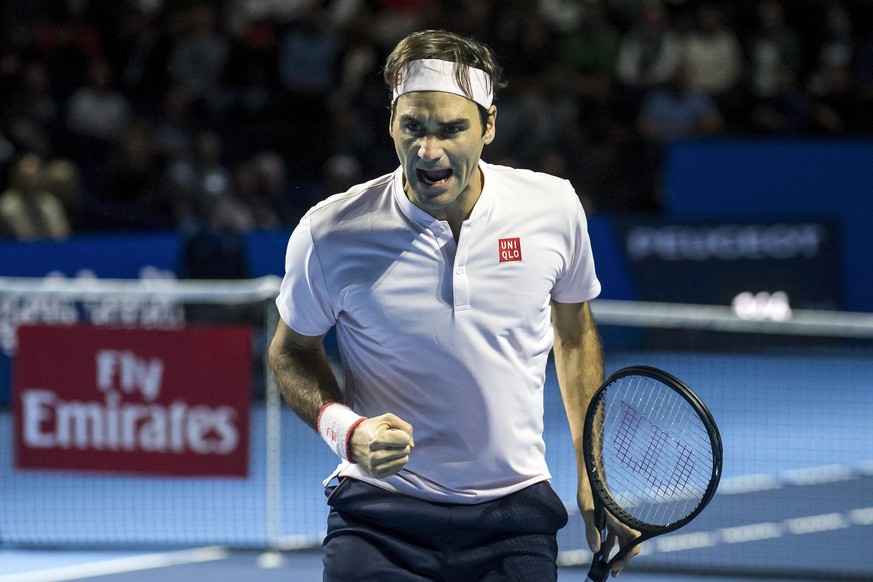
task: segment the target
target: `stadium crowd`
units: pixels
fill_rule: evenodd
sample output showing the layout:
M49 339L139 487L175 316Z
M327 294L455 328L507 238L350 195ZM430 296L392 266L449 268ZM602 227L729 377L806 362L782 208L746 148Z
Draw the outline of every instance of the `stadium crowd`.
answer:
M484 154L488 161L541 170L571 179L589 212L659 212L659 177L666 142L709 136L777 137L866 135L873 133L873 5L870 0L415 0L7 0L0 11L0 236L22 239L61 238L77 232L171 229L194 232L236 232L291 225L319 198L395 169L397 160L387 135L389 97L378 67L399 38L418 28L446 28L490 43L506 68L510 86L498 98L498 136Z

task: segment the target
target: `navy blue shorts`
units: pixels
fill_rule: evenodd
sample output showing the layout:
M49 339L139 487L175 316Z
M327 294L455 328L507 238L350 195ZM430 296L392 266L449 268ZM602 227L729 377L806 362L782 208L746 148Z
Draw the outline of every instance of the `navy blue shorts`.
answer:
M547 582L557 580L557 531L567 524L568 514L561 500L548 483L542 482L497 500L471 505L433 503L390 492L357 480L347 478L326 491L331 508L328 518L328 532L323 544L324 582L423 582L427 581L470 582L500 581Z

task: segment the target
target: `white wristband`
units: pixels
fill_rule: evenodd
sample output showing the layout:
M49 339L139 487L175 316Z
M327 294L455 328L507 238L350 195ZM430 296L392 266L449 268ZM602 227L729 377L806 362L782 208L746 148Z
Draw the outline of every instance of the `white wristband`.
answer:
M317 424L318 432L335 453L344 460L354 463L351 451L351 438L358 425L366 419L353 411L346 405L336 402L332 402L323 406L319 414Z

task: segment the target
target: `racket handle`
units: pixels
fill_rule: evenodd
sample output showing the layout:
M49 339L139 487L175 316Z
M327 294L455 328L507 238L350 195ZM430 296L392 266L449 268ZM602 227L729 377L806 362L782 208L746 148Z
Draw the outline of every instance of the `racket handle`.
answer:
M610 569L608 563L603 560L599 555L596 555L592 562L586 581L587 582L606 582L610 573Z

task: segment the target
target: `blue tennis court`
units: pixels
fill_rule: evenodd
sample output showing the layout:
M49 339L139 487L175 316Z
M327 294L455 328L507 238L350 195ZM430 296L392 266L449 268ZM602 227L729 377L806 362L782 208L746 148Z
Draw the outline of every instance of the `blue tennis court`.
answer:
M702 516L686 528L648 543L623 578L641 581L725 579L765 576L772 580L815 579L873 580L870 544L873 539L873 391L873 360L867 350L789 350L754 353L618 352L608 354L609 371L633 363L659 366L682 378L704 399L720 426L726 455L721 489ZM252 415L250 474L247 479L183 479L14 470L8 441L0 447L0 481L5 498L0 507L0 534L7 549L0 552L0 582L35 580L187 580L203 576L216 580L320 580L320 557L317 548L326 514L320 481L332 469L333 460L320 439L286 411L282 412L279 516L266 515L273 509L266 499L265 410L257 405ZM554 486L570 506L576 490L570 439L552 368L546 388L547 444ZM577 512L560 535L562 580L581 580L590 555L582 547L581 521ZM1 439L11 439L10 414L0 416ZM283 552L263 553L279 539ZM63 547L63 552L25 547Z

